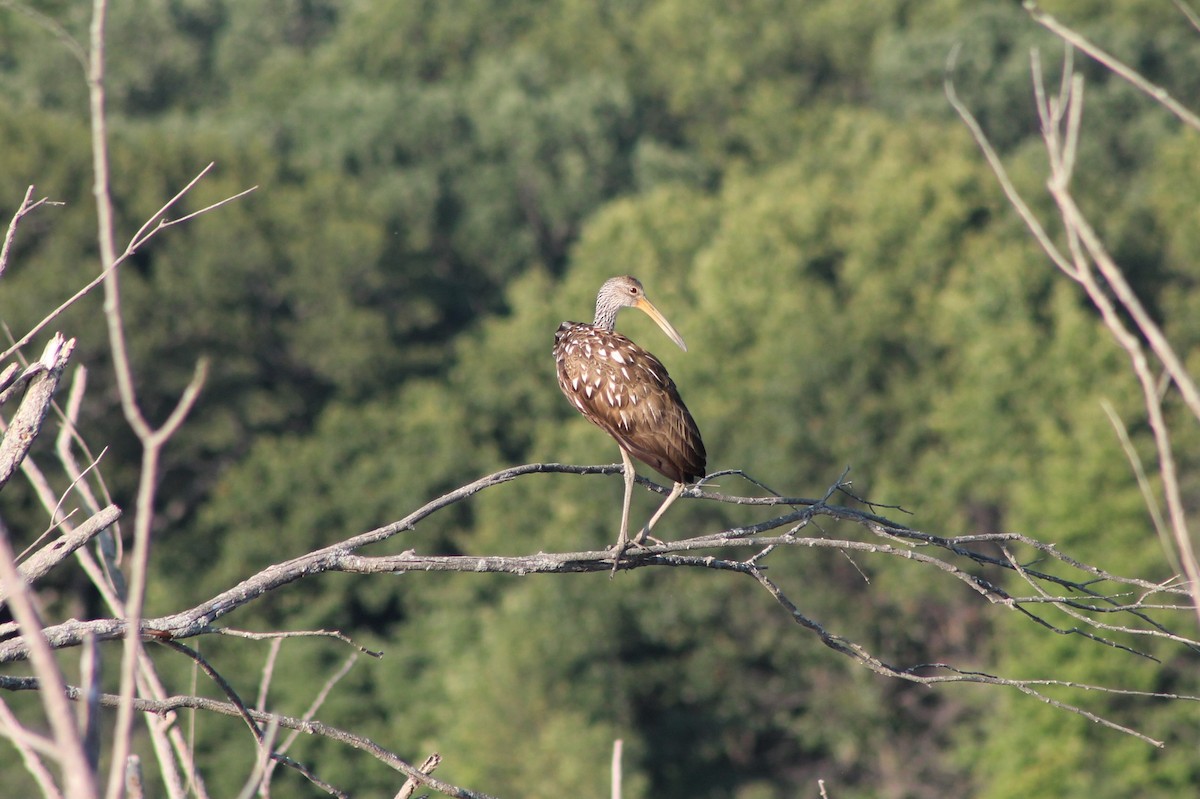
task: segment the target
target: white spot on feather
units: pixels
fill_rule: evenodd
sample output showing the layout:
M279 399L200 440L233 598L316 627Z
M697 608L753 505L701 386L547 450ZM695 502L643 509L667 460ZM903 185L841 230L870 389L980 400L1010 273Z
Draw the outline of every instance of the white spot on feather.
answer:
M626 363L626 360L620 351L614 349L610 355L611 359L615 361L620 364Z

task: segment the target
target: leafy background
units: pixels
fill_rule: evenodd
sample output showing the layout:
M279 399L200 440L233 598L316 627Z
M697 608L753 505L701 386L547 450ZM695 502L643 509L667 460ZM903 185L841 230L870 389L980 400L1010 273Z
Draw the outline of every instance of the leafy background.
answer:
M941 92L946 55L961 43L956 86L1001 150L1018 184L1049 208L1029 78L1029 48L1037 47L1053 85L1063 50L1012 2L605 0L466 0L455 2L159 0L112 4L108 53L114 189L125 236L210 160L218 165L186 210L257 183L251 198L165 234L123 269L134 365L152 413L165 412L203 354L213 369L198 410L168 451L148 612L170 613L273 562L397 518L438 493L505 464L528 461L615 462L616 448L558 397L548 346L559 320L589 318L595 289L610 274L635 273L689 341L690 354L676 353L646 320L622 317L621 328L663 356L705 434L712 468L743 468L787 493L819 495L849 463L859 493L915 511L914 523L933 532L1025 531L1098 565L1162 580L1172 572L1100 402L1119 410L1143 455L1151 452L1128 366L1080 295L1039 254ZM881 797L1181 796L1200 783L1194 708L1085 695L1084 704L1169 742L1161 751L1015 694L965 685L930 690L876 678L802 635L750 581L642 570L618 578L324 577L288 587L229 620L250 629L338 627L387 656L358 664L320 713L416 760L440 750L443 779L509 797L604 797L612 739L626 741L626 796L767 799L798 796ZM808 551L777 559L771 572L812 616L897 663L946 662L1003 673L1197 693L1195 657L1145 662L985 610L960 587L887 562ZM0 201L14 207L29 183L67 207L27 219L0 296L0 316L19 333L96 273L85 85L73 54L26 13L0 8ZM1181 352L1199 352L1200 143L1148 100L1080 57L1089 86L1076 192ZM395 546L431 552L514 553L601 545L612 540L619 513L619 479L548 477L517 481L431 519ZM1193 107L1200 96L1200 38L1169 2L1062 0L1045 6ZM99 297L91 297L60 320L93 374L84 427L120 503L132 496L137 444L122 426L105 356ZM270 706L298 715L346 651L326 641L286 643ZM236 793L253 755L237 722L199 717L197 739L214 796ZM302 739L294 755L357 796L391 796L393 774L326 741ZM266 645L208 641L204 650L240 690L253 695ZM685 501L667 516L663 534L747 520L736 512ZM29 5L84 41L87 4L48 0ZM12 529L41 531L39 511L12 486L0 509ZM87 615L96 604L68 575L53 584L62 614ZM1195 467L1195 426L1178 431L1183 465ZM191 683L188 667L160 654L179 692ZM283 773L279 790L302 797L315 789ZM653 498L636 496L634 515L651 512Z

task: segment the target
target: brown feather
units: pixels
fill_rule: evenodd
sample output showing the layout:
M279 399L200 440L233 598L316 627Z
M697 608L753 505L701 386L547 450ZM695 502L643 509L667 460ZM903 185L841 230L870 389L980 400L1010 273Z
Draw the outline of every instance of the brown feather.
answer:
M556 332L554 349L559 385L566 396L583 415L610 435L631 455L675 482L692 483L705 475L706 454L697 425L683 402L673 381L662 364L656 357L621 334L585 323L564 322Z

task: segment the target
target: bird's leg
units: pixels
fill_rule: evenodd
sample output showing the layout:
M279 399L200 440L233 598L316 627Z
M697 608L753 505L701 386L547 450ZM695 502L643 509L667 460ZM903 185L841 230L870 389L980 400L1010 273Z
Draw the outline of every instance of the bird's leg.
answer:
M620 533L614 552L612 573L610 579L615 574L622 556L629 545L628 530L628 524L632 493L634 484L635 472L633 463L627 452L621 447L621 454L623 459L625 488Z
M667 498L652 517L646 526L638 534L634 541L635 544L641 544L647 537L655 524L665 512L670 505L681 495L684 488L684 484L676 482Z

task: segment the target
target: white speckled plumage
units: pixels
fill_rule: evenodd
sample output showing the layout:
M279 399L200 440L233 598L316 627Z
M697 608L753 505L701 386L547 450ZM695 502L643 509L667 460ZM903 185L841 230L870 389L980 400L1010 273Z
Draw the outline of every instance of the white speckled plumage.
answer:
M625 276L608 279L597 296L596 313L593 323L565 322L557 329L553 351L560 389L583 415L618 441L626 467L626 492L620 540L614 562L615 570L627 539L628 508L633 481L631 455L675 482L674 490L643 531L643 536L688 483L694 482L705 475L706 454L699 430L665 367L655 356L613 329L619 309L633 306L647 313L679 347L687 351L683 339L645 296L643 286L636 278Z
M582 323L564 322L556 334L555 354L560 389L587 418L610 435L633 456L675 482L691 483L704 475L706 455L698 427L679 395L677 387L657 358L621 334ZM594 358L589 361L575 357L563 342L603 336L607 350L621 353L621 362L611 358ZM593 353L601 348L593 343Z

